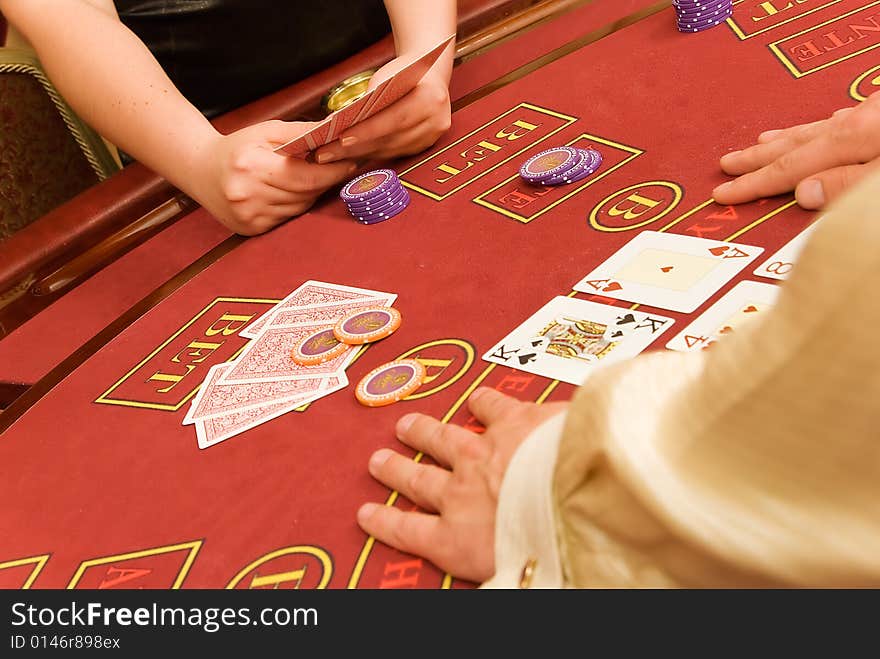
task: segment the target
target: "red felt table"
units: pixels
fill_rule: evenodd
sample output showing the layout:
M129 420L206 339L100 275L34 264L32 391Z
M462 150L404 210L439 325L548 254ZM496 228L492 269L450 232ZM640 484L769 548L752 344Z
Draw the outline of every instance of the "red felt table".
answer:
M94 335L142 299L191 264L204 256L231 235L223 226L202 214L190 214L101 270L3 339L3 321L0 317L0 409L4 404L4 386L14 395L38 381L63 360L75 352ZM469 47L477 50L457 59L450 88L451 97L456 104L466 104L505 76L573 42L594 40L624 24L659 8L657 0L546 0L523 12L495 22L474 37L479 39ZM505 5L501 2L459 2L475 7ZM513 7L530 3L508 2ZM520 36L512 40L508 32Z
M526 400L566 400L573 387L484 362L479 355L553 296L570 293L572 284L644 229L762 245L769 255L804 228L812 218L783 196L733 208L720 207L709 198L712 188L725 179L716 165L721 154L750 143L760 131L819 118L871 91L880 38L880 2L818 1L798 4L739 2L732 22L700 34L678 34L671 7L537 67L456 111L451 132L426 154L394 165L412 192L408 211L380 225L360 226L336 199L262 237L225 240L169 287L146 298L89 342L94 354L67 376L55 370L1 416L0 461L6 468L0 491L0 581L4 587L408 587L433 588L462 586L426 562L375 543L355 525L355 510L370 499L409 509L411 505L371 480L366 471L368 456L379 447L401 448L393 434L394 421L415 410L469 425L464 399L477 385L488 385ZM256 316L308 278L394 292L405 322L397 333L366 350L348 371L353 383L378 364L402 356L416 356L428 366L430 380L409 400L373 410L357 404L351 387L202 452L191 427L180 426L188 402L210 366L230 358L245 342L232 332L205 360L186 347L236 316ZM516 177L521 161L547 146L566 143L599 145L606 159L602 170L584 183L535 192ZM188 354L193 370L173 386L149 380L157 373L179 374ZM709 306L710 300L689 316L666 311L680 328ZM751 276L749 268L715 295ZM651 349L661 349L672 334L661 337ZM210 221L200 209L192 221Z

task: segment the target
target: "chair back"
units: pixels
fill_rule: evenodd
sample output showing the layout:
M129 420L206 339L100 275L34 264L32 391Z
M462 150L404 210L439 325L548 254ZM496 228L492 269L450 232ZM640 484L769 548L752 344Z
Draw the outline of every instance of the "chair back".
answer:
M26 49L2 47L0 51L0 241L116 171L118 166L101 138L78 118L56 91L44 73L34 53Z

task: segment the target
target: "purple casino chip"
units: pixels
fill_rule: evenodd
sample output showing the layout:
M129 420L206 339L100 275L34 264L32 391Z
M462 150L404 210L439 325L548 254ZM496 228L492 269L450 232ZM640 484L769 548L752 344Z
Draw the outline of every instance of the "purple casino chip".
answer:
M350 202L346 204L350 211L355 214L361 211L377 210L398 202L408 197L408 192L402 187L390 194L360 202Z
M390 211L395 210L403 206L409 205L410 199L407 195L393 202L374 207L361 209L349 209L349 213L355 218L362 218L367 219L375 217L379 215L386 214Z
M591 157L587 150L576 148L578 152L578 161L570 168L552 176L544 177L537 181L532 182L542 185L547 185L551 186L563 183L565 180L578 175L583 169L591 164Z
M732 11L732 5L728 2L714 5L685 10L677 10L677 21L694 20L711 16L715 16L728 11Z
M350 209L350 213L354 216L360 218L370 218L388 211L397 209L402 205L407 206L410 202L410 196L406 194L392 202L386 203L369 208L357 209Z
M732 15L732 0L672 0L677 16L676 25L681 32L697 32L705 30L720 24Z
M702 22L688 23L678 23L678 30L684 32L700 32L724 23L730 16L732 12L725 12L719 16L708 19Z
M348 182L340 192L340 197L346 202L355 202L364 201L387 193L394 190L401 185L396 173L389 169L381 169L365 173Z
M409 200L408 199L398 203L394 208L387 209L381 212L354 216L357 221L363 224L376 224L390 219L403 212L409 206Z
M673 2L676 12L689 12L713 9L727 7L732 7L732 0L707 0L704 2Z
M731 15L732 11L729 7L717 9L690 13L679 13L677 19L678 24L689 23L716 17L726 13Z
M579 149L583 155L583 159L581 163L569 170L560 174L545 180L540 184L550 186L561 185L571 183L584 178L594 172L601 160L597 160L598 152L591 149Z
M553 186L574 183L584 179L588 177L597 171L603 160L600 152L594 149L581 149L585 156L584 163L580 166L542 183L544 185Z
M686 12L687 13L699 11L708 11L723 8L732 7L732 3L731 0L706 0L708 1L699 3L691 2L692 3L685 2L673 3L676 11L678 13Z
M526 160L520 168L520 175L524 180L534 183L540 183L545 180L570 169L583 160L578 149L568 146L561 146L545 150Z
M731 11L726 10L715 13L706 15L696 18L681 18L677 19L677 25L681 27L688 27L701 24L704 24L720 18L726 18L732 15Z

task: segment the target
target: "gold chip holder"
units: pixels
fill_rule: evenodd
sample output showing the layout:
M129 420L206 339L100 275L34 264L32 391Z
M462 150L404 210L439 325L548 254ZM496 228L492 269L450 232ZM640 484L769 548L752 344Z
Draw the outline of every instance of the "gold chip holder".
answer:
M368 90L369 82L371 78L375 73L377 69L369 69L356 74L342 81L327 92L321 99L321 107L328 114L340 110L364 95Z

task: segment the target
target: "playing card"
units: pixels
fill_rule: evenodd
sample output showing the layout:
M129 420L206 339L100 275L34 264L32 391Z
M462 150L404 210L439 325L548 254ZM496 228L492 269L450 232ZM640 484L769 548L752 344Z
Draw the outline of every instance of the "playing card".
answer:
M284 401L263 406L251 408L238 412L196 420L195 424L199 449L204 449L221 442L280 415L291 410Z
M309 321L299 312L305 308L367 300L375 301L376 306L391 306L398 295L378 291L309 280L295 290L280 302L242 330L239 335L245 338L255 338L271 321L277 325L286 325Z
M231 362L216 365L210 369L182 424L186 425L194 423L197 419L220 415L227 415L236 411L243 411L252 407L265 407L281 401L290 402L297 398L303 400L319 392L325 383L324 379L316 378L236 384L226 384L221 381L222 377L232 367Z
M308 149L305 153L316 149L320 146L330 142L329 136L332 129L332 121L331 117L327 117L313 126L313 127L294 140L301 140ZM277 147L273 150L277 151L284 147Z
M330 115L313 129L275 149L291 156L302 156L324 144L334 141L343 131L375 114L400 99L413 89L433 65L454 38L453 34L390 77L350 104Z
M635 314L631 311L626 310L617 315L608 325L603 336L609 340L621 340L632 335L638 323Z
M238 358L218 381L222 384L239 384L308 378L320 378L340 372L350 363L357 351L358 346L353 346L337 357L321 364L306 366L295 363L290 356L297 344L310 334L328 326L323 323L286 326L269 326L247 345Z
M339 138L341 133L367 116L367 111L375 102L377 95L382 94L391 83L392 79L390 78L381 83L364 95L328 117L329 123L329 129L327 135L322 143L329 143Z
M391 306L396 296L389 295L381 298L366 298L325 305L321 305L293 308L280 309L268 319L266 326L294 325L303 323L333 325L345 316L358 310Z
M637 236L574 286L575 290L681 312L692 312L761 253L763 248L666 233L644 231Z
M356 117L356 124L388 107L410 92L419 82L430 69L456 36L448 37L399 71L375 88L372 92L360 114Z
M733 333L744 324L759 316L774 305L779 292L778 286L750 281L744 281L739 283L705 312L667 343L667 349L687 352L707 347L725 335Z
M606 337L606 332L621 315L621 308L560 296L553 299L482 356L484 360L542 376L578 385L598 366L629 359L640 353L673 324L673 319L638 311L624 312L633 316L632 327L627 336L614 340Z
M305 133L281 146L275 148L274 151L281 151L289 155L301 157L323 145L335 141L343 131L373 113L367 114L367 109L374 105L378 95L382 94L391 83L392 79L387 79L359 98L333 113ZM417 80L410 89L416 85Z
M816 221L790 241L754 271L754 275L779 280L784 280L788 278L801 251L817 225L819 220Z
M308 402L327 395L347 386L347 379L335 377L325 379L321 389L312 399L303 401L298 400L280 401L246 409L196 420L195 424L199 448L203 449L208 448L234 436L300 407Z

